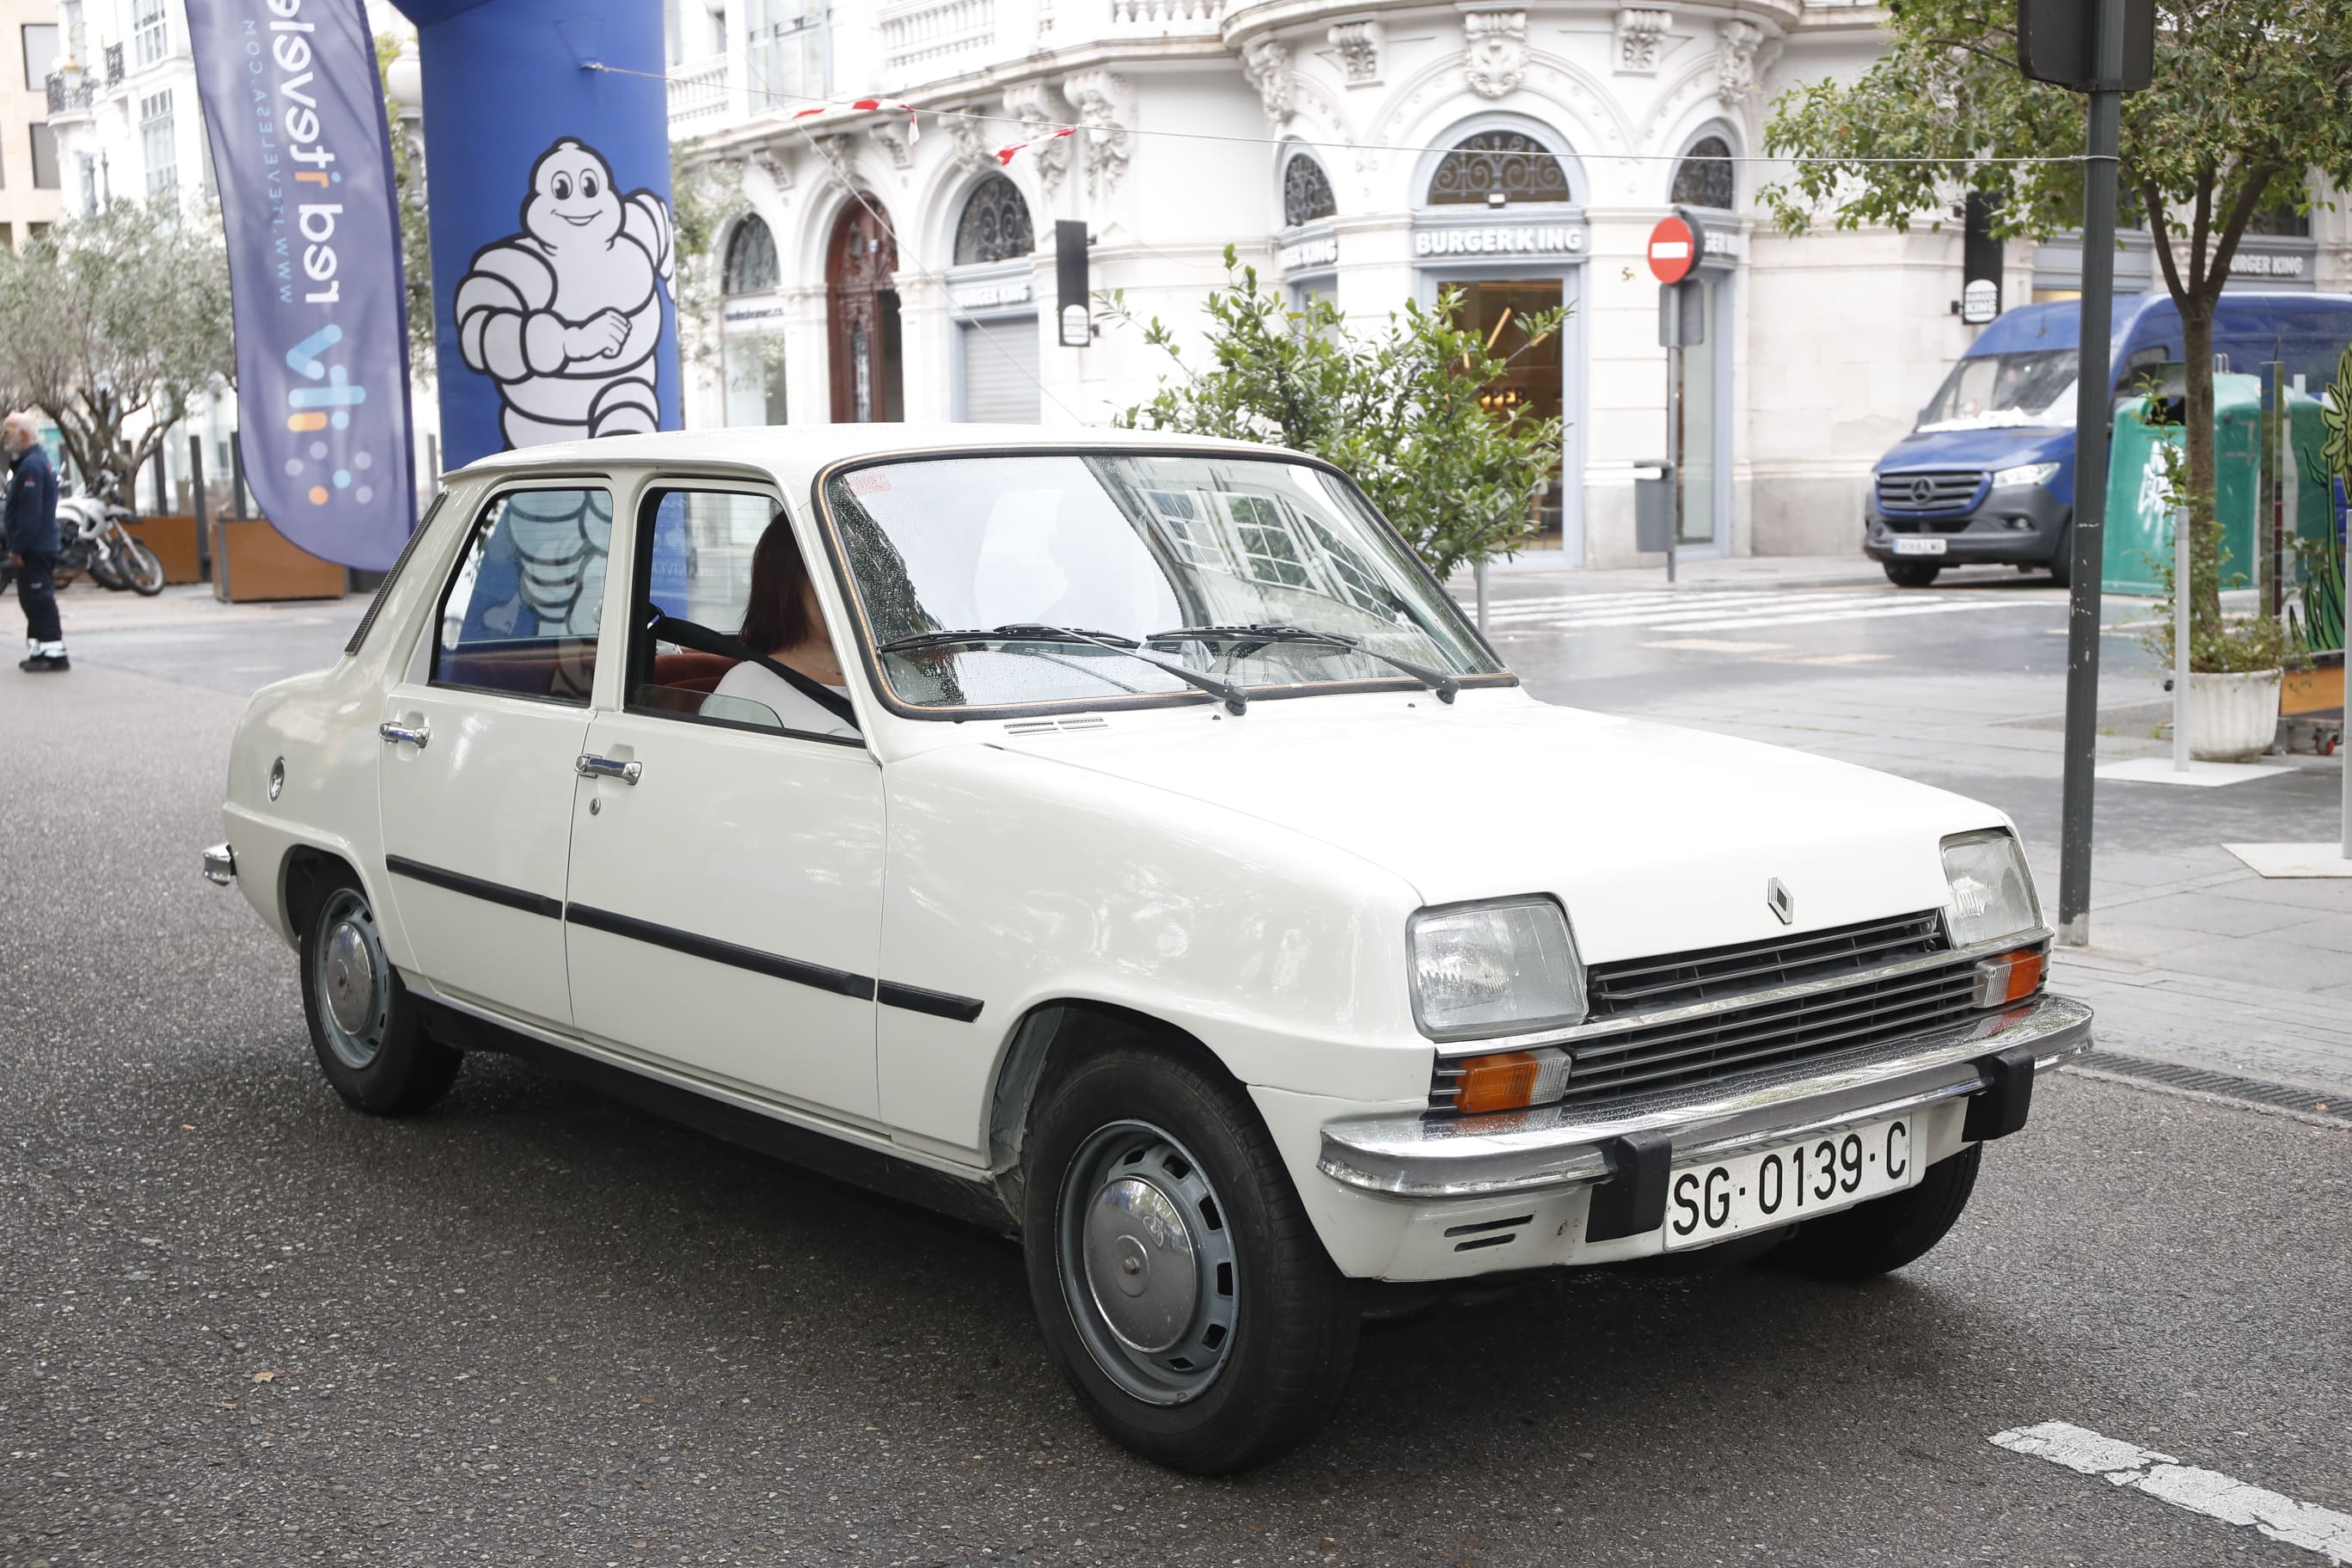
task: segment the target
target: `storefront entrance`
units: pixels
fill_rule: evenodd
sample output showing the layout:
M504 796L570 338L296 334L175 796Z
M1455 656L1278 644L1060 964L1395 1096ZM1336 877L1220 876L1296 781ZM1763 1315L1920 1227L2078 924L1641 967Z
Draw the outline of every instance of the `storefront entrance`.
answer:
M1483 399L1498 416L1517 410L1521 419L1559 419L1563 414L1563 363L1560 334L1555 332L1537 342L1524 323L1541 313L1558 309L1563 302L1564 286L1557 277L1550 279L1471 280L1455 285L1463 291L1461 323L1476 332L1496 356L1509 361L1508 372L1486 389ZM1535 505L1540 532L1526 548L1557 551L1563 543L1563 489L1556 468L1547 489Z
M837 220L827 249L826 266L832 419L836 423L899 421L904 416L898 300L893 282L898 264L894 235L879 208L854 199Z

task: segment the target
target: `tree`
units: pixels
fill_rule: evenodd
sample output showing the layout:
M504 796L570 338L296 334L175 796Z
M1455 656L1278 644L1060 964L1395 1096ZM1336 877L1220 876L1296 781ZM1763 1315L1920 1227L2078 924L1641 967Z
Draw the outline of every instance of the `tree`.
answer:
M1209 366L1196 371L1183 359L1174 333L1155 318L1144 336L1185 374L1114 419L1120 427L1188 432L1278 445L1326 459L1351 476L1442 580L1460 564L1509 553L1536 532L1531 504L1559 468L1562 423L1517 409L1496 415L1480 402L1515 356L1559 330L1564 309L1516 322L1513 352L1497 355L1495 343L1458 323L1460 291L1448 289L1433 310L1410 300L1375 334L1353 334L1341 312L1325 299L1292 310L1276 291L1261 289L1255 268L1240 268L1231 246L1223 253L1229 283L1207 295ZM1132 323L1120 295L1104 301L1108 314Z
M2153 84L2123 99L2119 185L2129 220L2147 224L2168 289L2183 320L2189 503L2200 531L2214 528L2213 318L2240 240L2257 214L2289 204L2309 210L2308 174L2352 184L2352 2L2335 0L2158 0ZM1778 100L1765 138L1770 153L1813 160L1760 196L1782 228L1801 233L1826 205L1841 229L1879 223L1905 231L1921 213L1940 213L1958 192L1980 191L1995 204L1998 232L2042 238L2080 225L2084 114L2081 95L2025 79L2017 68L2014 0L1905 0L1887 8L1888 50L1855 81L1808 83ZM2193 584L2195 613L2219 619L2218 583Z
M9 326L0 343L0 385L15 386L58 426L69 459L89 484L110 472L123 485L154 455L199 395L235 381L231 305L224 244L216 215L186 215L173 197L149 205L125 201L98 214L60 222L17 254L0 250L0 316Z
M673 253L677 265L672 287L682 360L690 364L713 363L720 347L721 261L717 247L720 236L735 217L750 208L740 188L740 163L692 154L688 142L672 144Z
M412 137L390 86L390 69L404 49L403 40L394 35L377 34L374 42L386 114L394 203L401 242L404 296L411 373L419 383L430 385L436 371L437 320L433 292L425 166L422 143Z

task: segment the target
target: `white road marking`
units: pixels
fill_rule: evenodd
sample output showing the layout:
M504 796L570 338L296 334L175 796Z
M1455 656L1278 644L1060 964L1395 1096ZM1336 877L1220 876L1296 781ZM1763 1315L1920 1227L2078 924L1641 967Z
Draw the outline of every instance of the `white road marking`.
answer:
M1489 626L1498 631L1564 631L1628 627L1664 631L1713 631L1738 628L1823 624L2050 605L2050 595L1895 593L1885 588L1851 591L1769 590L1695 594L1663 590L1607 594L1555 595L1500 601L1489 606Z
M2352 1563L2352 1517L2296 1500L2234 1479L2221 1473L2184 1465L2173 1457L2145 1449L2070 1424L2055 1421L1993 1435L1988 1441L2013 1452L2034 1457L2151 1495L2183 1509L2235 1525L2253 1528L2266 1537L2322 1555L2334 1563Z
M1638 645L1644 648L1698 651L1734 654L1741 654L1786 649L1790 645L1766 642L1737 641L1705 638L1683 638L1672 640L1645 642Z

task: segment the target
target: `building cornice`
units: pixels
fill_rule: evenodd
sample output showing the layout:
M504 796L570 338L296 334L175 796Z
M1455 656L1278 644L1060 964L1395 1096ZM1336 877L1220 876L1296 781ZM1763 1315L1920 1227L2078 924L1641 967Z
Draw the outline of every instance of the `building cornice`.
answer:
M1221 27L1226 48L1237 52L1256 37L1294 29L1322 28L1337 22L1391 18L1410 13L1450 20L1464 12L1505 9L1527 14L1531 26L1580 16L1602 25L1612 24L1625 0L1451 0L1433 5L1430 0L1245 0L1225 15ZM1797 0L1683 0L1668 6L1679 16L1701 16L1715 20L1746 19L1778 36L1793 32L1815 8ZM1877 17L1875 5L1857 8Z

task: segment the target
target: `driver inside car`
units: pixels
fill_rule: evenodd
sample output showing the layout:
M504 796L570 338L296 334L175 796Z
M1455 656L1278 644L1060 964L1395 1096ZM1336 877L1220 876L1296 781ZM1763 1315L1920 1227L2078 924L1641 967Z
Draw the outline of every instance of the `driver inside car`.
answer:
M753 552L747 602L740 636L741 644L814 680L847 701L845 679L803 558L787 518L780 514L767 526ZM751 659L728 670L702 706L705 715L729 718L738 711L721 698L754 702L772 711L787 731L857 740L856 727L825 710L779 674Z

